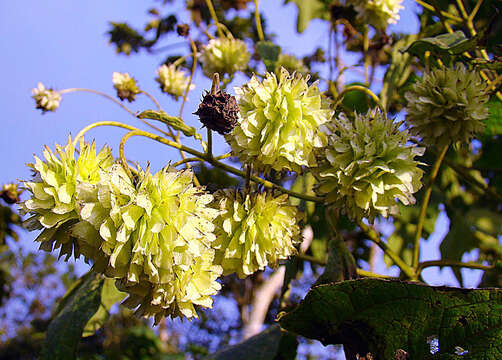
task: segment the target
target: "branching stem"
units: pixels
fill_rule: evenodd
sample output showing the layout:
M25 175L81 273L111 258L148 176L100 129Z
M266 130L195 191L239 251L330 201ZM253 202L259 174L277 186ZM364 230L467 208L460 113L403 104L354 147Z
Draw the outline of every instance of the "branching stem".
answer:
M335 101L335 105L341 103L345 94L351 91L359 91L363 92L373 99L379 108L385 113L385 109L383 105L377 95L370 90L369 88L359 85L354 85L347 87L341 92L338 95Z
M433 185L436 178L439 172L440 166L447 152L449 145L445 145L442 149L434 164L429 178L427 183L425 187L425 192L423 200L421 205L414 242L413 252L412 267L417 268L419 260L420 250L420 241L421 237L427 209L432 191Z

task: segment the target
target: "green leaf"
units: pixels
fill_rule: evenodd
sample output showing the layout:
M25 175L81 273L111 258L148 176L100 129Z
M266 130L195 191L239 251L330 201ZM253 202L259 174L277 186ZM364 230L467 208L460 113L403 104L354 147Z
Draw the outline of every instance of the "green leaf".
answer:
M294 359L294 356L280 357L279 354L282 342L282 354L287 354L286 349L284 349L285 342L291 344L291 338L282 340L283 336L291 337L290 333L289 335L277 325L273 325L264 331L240 343L215 353L206 358L206 360L232 360L236 359L243 360L252 360L259 359L261 360Z
M408 352L411 359L499 359L502 355L502 289L462 289L446 287L434 287L413 283L375 279L359 279L335 284L323 285L311 289L305 298L295 310L280 316L280 323L283 328L311 339L318 339L324 344L343 344L346 351L355 355L371 353L375 359L393 359L398 348ZM432 356L427 340L435 336L439 341L439 352ZM463 356L455 355L456 347L460 347L469 352Z
M259 41L256 45L256 49L260 57L263 61L266 67L267 71L273 72L275 68L277 62L281 51L281 48L270 41Z
M463 53L463 52L472 50L476 47L478 39L479 38L475 37L468 39L463 32L459 30L453 33L442 34L434 37L423 38L415 41L407 47L400 51L403 52L407 52L422 58L427 50L428 51L437 56L446 55L458 55Z
M45 341L42 350L41 359L46 360L72 359L76 358L77 347L81 337L84 328L88 321L98 310L100 303L101 291L103 284L103 280L100 274L89 272L71 289L63 299L56 316L51 321L48 328Z
M115 280L108 278L104 280L104 281L101 293L101 303L98 310L87 323L83 331L83 337L91 336L98 330L99 330L108 319L109 317L109 311L112 306L125 298L127 294L118 290L115 285Z
M496 97L492 97L492 98L487 104L490 113L488 118L484 121L485 125L484 135L489 136L499 135L502 134L502 102L498 99Z
M195 139L202 140L201 135L197 133L196 129L184 123L182 119L178 117L168 115L168 114L162 111L149 110L145 110L136 116L140 119L150 119L160 121L166 124L176 130L182 131L185 136L194 137Z
M297 25L297 32L302 33L308 26L311 20L317 18L325 20L329 20L329 10L327 5L325 1L319 0L286 0L285 3L292 2L296 4L298 8Z

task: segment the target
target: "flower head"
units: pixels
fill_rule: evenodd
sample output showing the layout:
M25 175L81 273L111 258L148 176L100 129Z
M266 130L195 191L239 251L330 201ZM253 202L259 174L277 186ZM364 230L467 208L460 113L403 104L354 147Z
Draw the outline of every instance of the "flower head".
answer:
M358 13L357 17L362 23L367 23L378 29L385 30L390 23L396 23L399 18L399 11L404 8L401 4L403 0L346 0L346 5L352 5Z
M397 211L396 198L406 205L416 201L412 194L420 189L423 171L417 167L420 163L413 158L422 155L425 150L412 145L408 145L409 135L407 131L399 131L399 126L377 109L364 114L357 114L352 122L343 114L330 124L331 132L329 143L322 155L323 160L320 166L316 171L320 182L316 190L327 197L327 201L343 209L347 215L353 219L368 218L371 222L379 213L385 217Z
M211 39L208 44L203 48L201 56L202 68L204 73L207 77L212 78L214 73L218 73L221 76L227 74L231 75L238 71L242 71L247 68L250 56L245 44L242 40L230 38L218 38L216 39Z
M274 74L268 73L264 81L260 83L254 75L247 84L240 88L235 88L241 115L236 126L231 133L226 136L234 154L238 156L242 162L253 164L255 169L267 172L271 169L301 171L303 166L314 167L318 164L313 151L327 144L327 136L321 131L320 126L330 120L334 113L330 108L330 103L321 95L316 83L310 86L307 82L308 78L298 74L291 75L283 68L279 80Z
M177 100L179 96L183 96L186 89L189 83L189 79L186 75L185 71L177 68L176 65L172 64L168 65L164 64L157 69L158 76L156 80L160 85L162 91L174 96L173 97ZM189 91L195 88L195 84L190 84Z
M60 93L52 89L46 89L44 85L40 82L39 82L36 89L35 87L32 91L32 97L36 100L36 109L41 109L43 113L50 111L55 111L59 106L60 102L62 98Z
M431 145L436 144L442 146L458 141L468 142L473 136L484 128L483 120L487 118L489 114L486 104L490 97L486 93L486 84L475 71L468 70L461 64L457 64L455 68L438 68L424 74L423 79L415 84L411 90L405 94L408 103L406 120L410 127L410 132L414 135L420 136L424 142Z
M215 205L222 213L215 219L217 239L214 245L216 252L215 262L223 267L224 274L237 273L239 277L243 278L259 270L263 270L267 266L275 266L279 260L287 258L297 252L294 246L299 240L300 229L297 223L300 217L295 207L288 204L288 199L286 194L276 197L269 193L257 193L247 194L234 190L220 190L215 195Z
M100 172L112 165L113 160L109 147L104 147L97 155L94 142L90 144L80 141L80 155L75 159L75 150L70 137L65 147L56 145L56 154L46 147L43 153L45 161L35 156L35 164L28 164L36 172L33 180L24 182L25 186L31 194L31 198L20 204L21 210L32 215L28 222L30 229L44 229L36 240L41 243L40 247L48 252L61 247L60 256L65 255L69 258L74 250L75 257L80 256L81 250L75 238L71 236L69 228L79 220L78 209L76 205L76 189L79 182L94 184L100 180Z
M196 315L193 305L211 306L210 295L214 295L220 288L216 280L222 270L210 262L212 243L215 239L213 221L219 212L208 206L214 198L201 188L193 187L193 172L164 169L154 175L138 170L137 180L133 183L120 164L116 164L102 174L102 180L93 186L86 185L79 188L79 205L81 218L87 222L73 228L73 234L88 246L94 248L95 270L118 279L122 289L130 293L131 297L126 304L137 308L138 314L153 315L158 319L166 315L191 317ZM97 235L93 236L89 224L94 228Z
M114 72L112 78L113 83L115 88L117 92L117 95L122 101L126 99L130 102L134 101L137 94L139 94L140 90L134 78L130 77L129 73L124 73Z

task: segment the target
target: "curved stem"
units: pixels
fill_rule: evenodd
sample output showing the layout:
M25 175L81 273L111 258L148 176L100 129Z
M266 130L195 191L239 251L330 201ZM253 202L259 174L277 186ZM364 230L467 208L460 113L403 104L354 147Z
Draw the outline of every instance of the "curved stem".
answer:
M444 17L459 23L463 22L462 21L462 19L456 16L444 11L440 11L440 14ZM424 1L420 0L415 0L416 2L417 3L423 7L431 11L435 11L436 9L431 5Z
M385 113L385 109L383 105L377 95L374 93L368 88L363 86L357 85L353 85L348 87L347 87L341 92L338 95L335 101L335 104L341 103L345 94L351 91L359 91L363 92L373 99L379 108Z
M218 36L220 37L224 37L224 35L221 28L214 8L211 0L206 0L206 3L209 9L210 14L217 28Z
M122 166L132 181L134 178L132 173L127 163L127 160L125 156L125 144L130 137L134 136L136 131L133 130L124 135L121 140L119 146L119 155Z
M369 43L369 33L368 26L364 26L363 35L363 53L364 69L365 85L369 87L369 82L368 71L370 59L368 55Z
M392 251L384 241L382 241L378 234L372 229L361 221L357 221L357 225L365 232L369 239L382 249L387 256L401 269L408 278L415 280L418 278L414 269L405 263L397 254Z
M240 177L245 178L246 174L242 171L219 161L212 157L210 159L206 154L156 134L153 134L129 125L123 124L119 122L108 121L104 121L91 124L80 131L74 141L74 144L86 132L93 128L101 126L116 126L131 130L127 138L134 136L143 136L177 149L189 153L210 164ZM256 176L250 176L251 180L262 185L266 188L273 188L297 198L314 202L324 202L324 198L312 196L295 192Z
M201 162L204 160L196 157L191 157L193 158L186 158L181 160L177 162L172 165L173 167L177 167L177 166L191 162Z
M184 92L183 97L182 103L180 108L179 117L182 118L183 114L184 107L186 103L188 94L189 91L192 83L193 77L195 73L197 65L197 49L195 44L191 38L189 38L190 43L192 51L192 58L193 56L191 72L189 78L187 86Z
M156 106L159 111L162 111L162 109L159 103L152 95L147 92L143 90L140 90L140 92L147 96Z
M412 267L417 268L419 260L420 248L420 241L421 237L427 209L432 191L433 185L436 178L438 174L440 166L447 152L449 145L445 145L442 149L434 164L429 178L425 188L425 192L422 204L421 205L414 242L413 252Z
M254 0L255 8L255 19L258 36L260 41L264 41L265 40L263 31L261 21L259 10L259 0Z
M216 160L221 160L226 158L231 157L232 153L231 155L231 152L215 157Z
M496 265L484 265L471 262L465 263L457 261L447 260L437 260L433 261L425 261L418 264L417 271L417 276L421 275L422 270L428 267L442 266L457 267L465 268L476 269L487 271L495 269Z
M81 130L77 134L73 141L74 148L77 144L79 140L85 133L94 128L101 126L113 126L122 128L130 130L138 130L136 127L119 122L113 121L102 121L100 122L96 122L89 125L85 127Z
M91 89L83 88L67 88L69 89L64 89L59 91L60 94L62 94L74 92L87 92L95 94L106 98L117 104L131 115L135 117L136 117L136 113L131 110L118 100L111 96L103 92Z

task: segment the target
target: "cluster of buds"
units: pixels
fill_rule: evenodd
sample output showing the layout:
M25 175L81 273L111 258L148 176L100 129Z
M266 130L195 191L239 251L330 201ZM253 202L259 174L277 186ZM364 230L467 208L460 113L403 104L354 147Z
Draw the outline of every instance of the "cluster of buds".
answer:
M180 69L174 64L168 64L170 65L163 64L157 71L158 76L156 80L159 84L162 91L171 95L177 100L178 98L183 96L187 88L191 90L195 88L194 84L189 84L189 79L184 70Z
M201 60L203 72L207 77L212 78L214 73L218 73L222 78L224 74L234 75L233 74L238 71L242 71L247 68L250 58L250 54L247 50L246 45L241 39L225 38L210 39L209 44L203 48L200 60Z
M137 85L136 80L129 75L129 73L124 73L114 72L112 77L113 85L117 92L117 95L122 101L126 99L130 102L134 101L137 94L139 94L141 91Z
M18 184L12 183L8 183L10 184L5 184L3 185L1 190L0 191L0 198L1 198L8 204L14 204L20 201L19 197L23 190L18 189Z
M60 93L52 89L46 89L44 85L40 82L37 84L37 88L32 89L32 96L35 100L37 109L41 109L43 113L50 111L55 112L59 106L60 102L62 98Z

